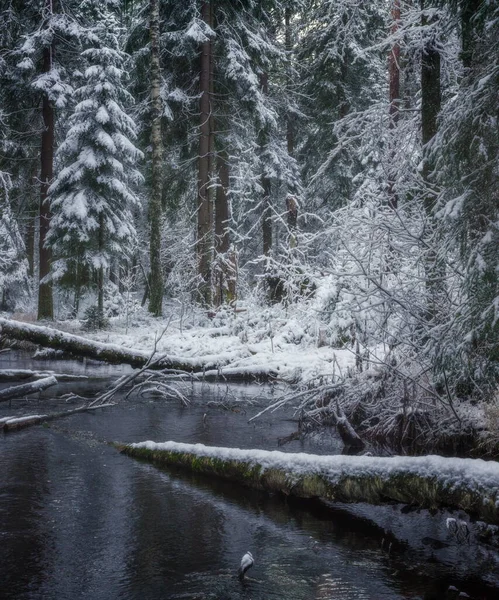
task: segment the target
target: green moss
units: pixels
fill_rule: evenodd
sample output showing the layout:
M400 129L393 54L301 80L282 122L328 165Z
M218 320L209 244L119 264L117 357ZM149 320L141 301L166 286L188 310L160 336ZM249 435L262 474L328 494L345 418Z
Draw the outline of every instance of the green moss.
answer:
M320 497L333 501L354 502L367 502L373 504L379 504L389 501L396 501L432 509L442 507L459 508L478 515L482 519L491 523L499 523L499 493L492 494L466 488L450 488L436 477L422 477L413 473L404 472L392 473L382 476L373 474L360 476L344 475L336 481L314 472L299 476L277 468L263 469L261 465L248 461L227 460L200 456L195 454L126 446L115 443L114 446L121 452L130 456L164 465L179 467L195 472L219 477L255 488L303 498Z

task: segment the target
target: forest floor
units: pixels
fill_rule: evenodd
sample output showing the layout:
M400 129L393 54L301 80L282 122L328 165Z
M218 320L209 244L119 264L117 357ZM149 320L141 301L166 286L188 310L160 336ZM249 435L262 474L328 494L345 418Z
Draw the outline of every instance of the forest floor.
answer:
M237 312L230 309L221 310L214 314L191 306L188 310L167 304L164 318L154 318L142 309L136 310L133 315L110 318L108 326L101 330L89 330L81 320L56 321L50 326L94 340L148 353L155 349L157 355L166 355L179 358L199 359L200 367L207 362L233 367L248 372L274 371L280 374L280 379L291 382L307 381L313 378L324 376L335 379L344 376L355 364L355 353L350 347L335 348L326 343L320 325L294 311L292 315L280 306L266 309L240 307ZM11 318L23 320L22 315L13 314Z
M218 367L222 374L232 370L245 375L247 380L261 376L293 385L284 387L282 406L286 404L305 411L314 423L334 417L335 407L329 399L338 398L342 408L355 427L370 439L393 445L419 442L415 452L429 450L451 454L497 455L498 447L499 399L492 405L464 398L442 399L425 380L422 385L409 377L410 387L409 391L404 374L387 363L389 349L381 346L369 349L369 361L364 353L362 369L358 369L356 363L359 357L345 327L342 333L326 325L313 301L287 307L280 305L264 307L255 304L239 304L237 310L225 308L213 313L190 305L166 304L164 318L153 318L146 310L136 306L133 312L110 318L108 326L102 330L89 329L82 320L59 320L46 325L99 342L178 360L185 359L197 372ZM15 314L6 316L21 321L35 322L29 314Z

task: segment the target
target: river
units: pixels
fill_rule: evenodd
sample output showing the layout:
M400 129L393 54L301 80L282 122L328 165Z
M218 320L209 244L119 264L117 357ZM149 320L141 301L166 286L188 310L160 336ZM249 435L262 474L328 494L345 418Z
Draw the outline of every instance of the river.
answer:
M268 399L268 390L257 386L223 387L200 385L190 389L191 403L185 407L178 400L131 398L115 407L69 417L0 437L0 598L7 600L49 599L130 600L190 599L233 600L297 599L386 600L408 598L443 599L448 585L454 585L475 598L498 599L497 555L486 548L459 544L445 537L442 515L402 514L399 507L326 507L314 502L290 501L201 476L171 472L121 455L106 441L177 441L252 448L276 449L278 439L289 435L297 426L287 413L276 413L248 425L247 421ZM27 355L13 354L0 356L0 368L42 368L90 375L89 382L64 384L60 389L81 393L101 388L126 369L55 361L34 364ZM74 407L54 396L53 388L43 393L40 399L0 404L0 416L35 413ZM281 450L332 453L341 452L341 444L331 433L285 444ZM235 576L241 557L249 549L256 561L243 584ZM443 547L435 548L435 539L446 540Z

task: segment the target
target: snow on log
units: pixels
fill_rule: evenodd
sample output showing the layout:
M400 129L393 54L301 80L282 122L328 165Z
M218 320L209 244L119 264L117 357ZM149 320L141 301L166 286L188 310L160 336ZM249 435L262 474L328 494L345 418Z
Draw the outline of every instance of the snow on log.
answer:
M0 430L3 430L5 432L23 429L30 426L39 424L48 417L45 415L28 415L23 417L10 417L0 420Z
M7 338L30 342L38 345L68 352L74 355L91 358L113 364L128 364L135 368L140 368L144 366L150 361L151 357L149 353L134 349L130 349L114 344L98 342L86 338L47 327L20 322L10 319L0 318L0 334ZM149 368L156 370L172 370L181 371L193 374L201 380L244 381L260 380L264 381L277 376L277 372L267 367L250 368L246 367L221 367L229 361L226 356L222 357L212 356L208 358L196 358L166 356L151 361Z
M128 455L167 465L176 466L200 473L217 476L255 488L305 498L319 497L330 501L378 503L397 502L433 509L444 507L464 510L489 523L499 524L499 463L477 459L446 458L438 456L408 457L326 456L301 453L295 454L275 451L247 450L170 442L158 443L147 441L140 443L118 446L119 450Z
M33 377L35 372L31 370L23 369L4 369L0 371L0 382L15 380L19 381L20 380L28 379Z
M231 366L204 371L202 375L202 378L207 381L220 382L231 382L266 381L278 378L279 374L276 370L269 367L258 365L260 366L248 367L229 367Z
M28 369L4 369L0 371L0 382L11 381L16 381L33 378L34 379L39 379L54 376L59 381L71 381L88 380L88 376L84 375L65 374L61 374L50 371L35 371Z
M130 349L114 344L98 342L48 327L19 322L10 319L0 318L0 332L2 336L22 341L28 341L42 346L65 351L77 355L116 364L128 364L134 367L142 367L150 360L150 354L138 350ZM165 356L162 360L154 363L150 368L159 369L177 369L191 372L197 370L217 368L217 363L207 363L194 359Z
M86 405L70 410L40 415L28 415L21 417L5 417L0 419L0 430L6 432L19 430L33 425L37 425L49 421L68 416L81 412L86 412L108 407L115 406L114 402L92 407Z
M23 397L30 394L42 391L58 383L57 379L53 376L49 376L32 382L7 388L0 390L0 402L11 400L11 399Z

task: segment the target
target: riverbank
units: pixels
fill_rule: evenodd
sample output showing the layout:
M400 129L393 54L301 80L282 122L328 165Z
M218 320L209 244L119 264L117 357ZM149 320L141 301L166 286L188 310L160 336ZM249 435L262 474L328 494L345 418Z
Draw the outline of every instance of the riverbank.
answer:
M89 331L83 322L76 320L47 323L45 328L49 332L56 328L74 336L79 336L115 353L135 353L143 364L154 351L154 356L163 356L167 366L187 369L203 379L232 380L269 380L286 384L276 402L269 402L269 408L276 410L285 405L292 406L300 420L300 433L337 423L340 414L344 414L364 439L376 444L386 444L400 452L422 453L435 452L450 455L499 456L499 399L486 404L469 398L450 398L445 390L437 391L427 375L419 376L420 365L398 364L393 355L388 363L390 350L380 346L361 352L355 343L347 339L339 343L337 335L327 338L318 321L310 318L309 311L300 319L299 308L294 307L292 312L282 306L263 309L239 307L238 311L226 309L213 313L191 307L188 312L172 305L168 318L156 319L139 309L129 318L111 318L107 330ZM30 326L35 325L29 315L12 315Z

